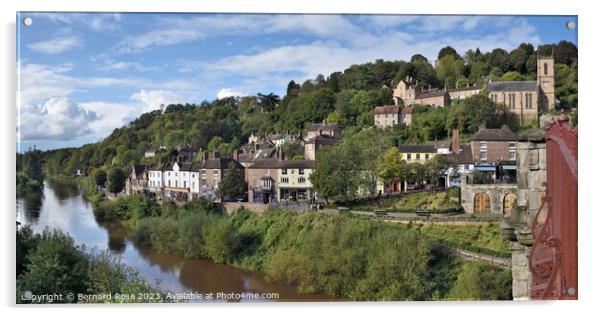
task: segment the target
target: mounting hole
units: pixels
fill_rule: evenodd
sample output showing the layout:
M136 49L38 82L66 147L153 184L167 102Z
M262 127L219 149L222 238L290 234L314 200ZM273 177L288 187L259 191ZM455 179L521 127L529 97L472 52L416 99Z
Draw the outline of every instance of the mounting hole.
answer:
M571 21L566 22L566 28L571 30L575 28L576 27L576 23L574 21L570 20Z
M573 295L575 294L575 289L571 287L572 288L568 288L567 293L567 294L572 296Z
M27 17L23 19L23 24L26 26L31 26L33 22L31 18Z

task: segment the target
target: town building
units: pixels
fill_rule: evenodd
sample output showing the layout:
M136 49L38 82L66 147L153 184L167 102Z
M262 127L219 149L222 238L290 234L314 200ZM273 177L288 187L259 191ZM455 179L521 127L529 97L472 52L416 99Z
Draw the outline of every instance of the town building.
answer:
M126 179L125 184L125 189L126 195L148 195L148 180L149 182L147 167L142 165L137 165L133 165L129 175Z
M266 136L266 140L277 148L278 148L284 144L297 140L295 136L290 134L283 134L277 133L275 134L270 134Z
M309 141L311 139L315 137L322 136L336 139L340 138L341 131L337 124L333 123L327 123L323 122L321 123L315 123L311 125L304 138L305 141Z
M482 90L482 87L481 87L477 85L471 85L473 86L469 86L453 89L449 89L448 92L451 100L462 100L467 98L471 96L479 94Z
M412 118L412 107L401 107L397 105L387 105L385 106L381 106L375 107L374 112L374 123L376 127L381 128L402 124L402 123L408 126L411 124Z
M405 161L408 163L416 162L420 163L424 163L429 160L438 155L437 148L432 145L399 145L400 156L401 160Z
M296 201L312 201L316 196L309 178L315 167L315 161L303 160L292 160L267 159L261 160L245 169L245 177L248 187L248 201L252 203L261 203L265 204Z
M208 159L199 164L197 177L193 184L193 191L196 184L199 195L211 198L215 198L220 183L229 167L229 163L234 163L239 173L240 181L244 181L245 175L244 166L234 159L216 157Z
M338 142L338 139L332 137L324 136L315 136L305 142L304 147L304 160L316 160L317 154L320 148L326 147L334 145Z
M408 76L405 80L401 80L393 91L393 97L395 105L405 105L405 106L417 104L429 105L435 107L443 107L449 105L451 101L450 95L446 88L442 89L433 89L423 90L418 81Z
M554 110L556 101L555 93L554 66L554 61L553 57L543 57L539 56L537 63L537 81L514 81L490 82L487 86L489 96L493 102L502 104L508 107L509 111L517 116L521 125L525 125L537 121L539 108L545 111Z

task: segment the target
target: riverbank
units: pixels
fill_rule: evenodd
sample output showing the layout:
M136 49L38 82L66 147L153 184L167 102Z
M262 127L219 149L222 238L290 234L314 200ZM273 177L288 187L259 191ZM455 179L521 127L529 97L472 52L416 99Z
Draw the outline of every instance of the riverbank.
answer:
M456 255L439 251L439 241L419 232L352 216L306 212L302 213L278 209L270 209L259 216L245 209L240 209L230 216L223 215L216 210L214 204L199 198L181 207L168 202L161 205L144 198L131 196L113 201L104 201L95 206L95 213L104 217L110 216L126 222L133 232L132 239L135 243L153 248L161 253L181 253L187 258L204 258L250 270L263 272L268 280L290 284L296 287L299 293L310 294L322 293L333 297L344 297L358 300L503 299L511 299L509 271L490 267L481 267L479 263L461 261ZM454 289L468 285L459 283L460 273L468 266L474 266L475 271L485 271L501 277L478 280L478 282L498 282L488 284L478 298L463 296L463 292Z

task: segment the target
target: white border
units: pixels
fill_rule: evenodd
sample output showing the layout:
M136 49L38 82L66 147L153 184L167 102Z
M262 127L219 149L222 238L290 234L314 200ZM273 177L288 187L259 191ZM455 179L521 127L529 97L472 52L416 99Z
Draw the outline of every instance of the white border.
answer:
M168 308L176 308L175 313L188 312L199 314L210 313L295 314L305 314L319 312L341 315L359 315L373 313L424 315L459 314L499 315L518 314L553 314L572 315L598 309L596 304L602 294L599 263L601 259L599 242L602 220L594 197L599 195L599 171L600 137L601 103L597 97L600 92L600 41L601 19L595 2L576 0L570 1L518 0L488 0L484 1L466 0L362 1L304 0L289 1L265 0L256 1L232 0L198 4L183 0L139 1L110 0L78 2L63 0L4 0L2 4L2 68L4 73L0 78L4 105L2 109L2 152L3 175L0 190L4 204L3 212L4 218L3 236L5 253L11 254L14 249L14 217L15 116L15 23L16 11L74 11L185 12L270 12L305 13L371 13L424 14L496 14L579 15L579 96L582 106L579 121L581 156L579 160L581 170L579 200L580 210L579 227L580 249L579 284L580 300L576 302L484 302L465 303L445 302L428 303L414 302L409 303L301 304L269 304L216 306L129 306L117 308L122 311L158 314L165 314ZM10 308L14 301L14 254L2 260L3 284L1 297L3 308ZM44 313L49 312L64 315L78 315L82 313L102 315L116 311L114 306L109 310L103 310L104 306L88 308L78 306L69 308L45 308ZM42 311L36 308L9 312L38 314Z

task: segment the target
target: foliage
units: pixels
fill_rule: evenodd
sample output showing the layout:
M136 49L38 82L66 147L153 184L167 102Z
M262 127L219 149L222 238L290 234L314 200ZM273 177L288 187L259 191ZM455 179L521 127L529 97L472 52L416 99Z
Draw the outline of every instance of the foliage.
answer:
M41 234L32 234L30 227L23 227L17 231L17 303L30 303L21 299L26 291L39 295L53 293L62 295L62 300L43 300L35 303L78 303L77 294L71 302L67 297L67 293L78 294L105 294L110 293L137 294L143 292L160 294L157 300L150 300L118 301L114 297L113 302L159 302L166 301L165 297L161 292L144 281L133 269L120 264L116 257L107 252L89 252L82 246L76 246L72 238L59 231L52 231L46 230ZM98 301L94 300L82 303L92 303Z
M96 169L93 175L94 179L96 185L100 187L104 187L104 186L107 181L107 174L105 170L101 169Z
M239 199L243 199L245 197L246 189L246 184L241 175L241 170L237 166L235 162L231 161L228 165L228 168L225 170L223 179L219 182L217 194L222 200L227 201L235 201Z
M452 300L508 300L512 299L512 293L511 289L512 279L512 275L510 270L503 270L491 267L484 263L476 262L471 262L464 265L447 299Z
M116 194L120 192L124 189L125 185L126 175L124 171L120 168L117 168L117 167L110 170L107 177L109 184L108 188L109 192Z

